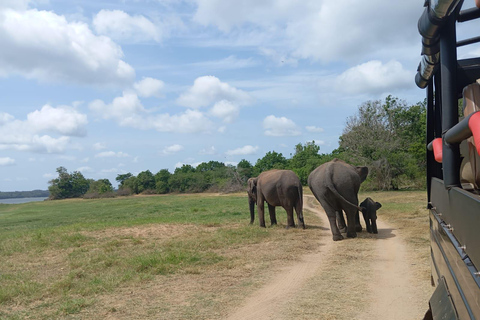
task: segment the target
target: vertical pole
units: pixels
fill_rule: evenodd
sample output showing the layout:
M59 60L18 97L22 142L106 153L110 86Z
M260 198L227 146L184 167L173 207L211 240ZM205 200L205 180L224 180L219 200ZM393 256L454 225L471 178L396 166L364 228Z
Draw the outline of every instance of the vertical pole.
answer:
M446 131L458 123L458 106L457 81L457 64L455 19L456 15L452 14L447 20L443 28L440 39L440 50L441 80L442 92L441 96L442 110L442 132ZM460 186L460 179L459 175L460 167L460 158L459 145L447 145L444 140L443 145L443 171L445 187L448 189Z
M435 137L435 133L434 129L435 125L434 101L433 78L429 83L427 87L427 113L426 122L427 120L426 127L426 144L430 143ZM433 152L427 152L427 195L428 199L427 200L430 204L431 197L430 193L431 189L431 180L434 175L434 170L435 162Z

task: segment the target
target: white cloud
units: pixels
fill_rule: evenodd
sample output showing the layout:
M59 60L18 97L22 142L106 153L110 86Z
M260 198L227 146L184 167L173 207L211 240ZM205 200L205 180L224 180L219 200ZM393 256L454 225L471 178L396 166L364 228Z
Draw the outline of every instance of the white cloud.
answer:
M101 152L95 155L96 158L100 158L115 157L120 158L129 157L128 153L110 151L103 151L105 152Z
M96 113L105 119L114 119L122 126L139 127L144 119L140 116L146 111L138 97L135 93L129 92L123 92L123 96L114 98L111 104L106 104L101 100L95 100L89 104L89 108Z
M214 146L210 146L212 147L208 147L201 150L199 152L200 155L212 155L216 154L216 150Z
M285 117L277 117L270 115L265 118L263 122L263 128L265 129L264 134L268 136L297 136L301 134L296 124L291 120Z
M174 115L165 114L157 115L151 118L148 125L158 131L163 132L192 133L206 132L210 131L212 126L212 122L202 113L197 110L187 110L183 113Z
M0 125L3 125L13 120L14 118L13 116L7 113L0 113Z
M131 92L124 92L122 97L118 97L113 100L111 104L106 104L101 100L95 100L89 104L89 108L105 119L114 119L119 125L129 127L145 130L154 129L161 132L194 133L209 131L212 126L211 121L202 113L196 110L187 110L183 113L172 115L167 113L163 114L157 114L149 113L143 106L137 95Z
M84 167L80 167L75 170L78 171L82 173L90 173L95 171L90 167L88 166L82 166Z
M63 153L70 144L70 140L69 136L86 136L86 131L87 119L86 115L80 113L71 107L65 106L55 108L46 104L40 110L36 110L28 114L26 120L18 120L8 114L0 114L0 149L12 149L20 151L26 151L42 153ZM58 137L54 137L43 133L56 134L61 135Z
M195 22L205 25L214 25L224 32L228 32L235 26L239 26L246 23L251 23L265 27L272 26L276 20L282 20L290 13L294 13L297 6L294 2L289 3L285 1L266 0L260 1L252 0L236 1L214 0L196 0L198 7L194 17Z
M252 99L248 93L231 86L228 83L222 82L216 77L212 76L203 76L196 79L193 86L191 87L177 99L177 103L182 106L194 108L206 107L222 100L226 100L239 105L242 105L250 103Z
M68 136L77 136L81 137L86 135L87 116L76 111L74 108L66 106L55 108L49 105L44 105L41 110L37 110L27 115L27 123L34 128L31 128L36 132L47 132L49 131Z
M336 82L337 88L340 92L344 92L352 94L365 93L384 93L396 89L410 87L413 77L412 72L408 71L403 68L402 64L397 61L393 60L384 64L376 59L349 69L337 77Z
M134 84L134 87L140 97L163 97L163 95L162 91L164 87L164 82L160 80L148 77L145 77L140 81Z
M215 0L195 0L197 7L193 20L205 26L214 26L228 35L234 44L242 43L267 48L266 55L277 61L276 54L267 50L282 51L286 58L285 63L294 63L297 58L327 61L336 60L360 61L377 49L384 49L387 55L398 48L415 45L418 41L417 23L420 13L417 0L407 0L399 2L392 2L380 0L363 1L313 0L304 0L300 4L294 1L281 1L271 0L257 1L253 0L237 1ZM395 12L389 18L387 23L378 17L378 12Z
M92 85L93 84L114 85L131 83L135 76L134 69L123 60L123 53L120 47L107 37L94 35L87 24L82 22L68 22L65 17L52 12L34 9L20 11L13 9L4 9L0 8L0 48L0 76L19 74L25 77L48 82L60 82L65 81Z
M52 179L56 178L58 175L50 173L46 173L42 175L43 178Z
M9 157L1 157L0 160L0 166L10 166L15 164L15 159L13 159Z
M226 58L218 60L210 61L204 61L190 64L193 66L208 70L216 69L217 70L239 69L246 68L250 68L258 65L259 63L251 58L245 59L238 58L233 55L231 55Z
M93 149L96 150L101 150L106 149L106 145L107 144L103 143L97 142L99 143L95 143L93 146Z
M251 155L256 154L256 153L259 149L259 147L257 146L245 145L247 146L242 147L232 150L228 150L226 153L226 155L230 156L239 155Z
M123 11L119 10L102 10L94 16L93 23L94 27L97 33L108 36L113 39L118 40L137 42L148 41L152 40L157 42L161 41L163 36L160 28L157 27L152 21L141 15L131 16Z
M0 3L0 9L5 8L7 8L17 10L26 10L28 7L29 3L33 2L30 0L2 0Z
M162 150L162 154L167 155L169 155L177 153L183 150L184 148L183 146L178 144L174 144L174 145L169 146L165 148Z
M305 127L308 132L317 133L325 132L324 131L324 129L320 127L312 126L307 126Z
M298 59L290 57L289 55L285 53L281 53L273 49L269 48L262 47L259 49L261 54L266 57L273 61L279 66L285 66L287 65L295 67L298 65Z
M239 116L240 112L240 108L236 105L226 100L222 100L218 102L210 109L210 114L218 118L220 118L226 123L231 123Z

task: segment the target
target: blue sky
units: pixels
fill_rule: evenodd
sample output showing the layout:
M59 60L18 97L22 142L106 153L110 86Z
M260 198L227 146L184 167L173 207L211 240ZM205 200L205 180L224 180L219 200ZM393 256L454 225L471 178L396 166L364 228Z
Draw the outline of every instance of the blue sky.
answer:
M0 0L0 187L0 191L47 189L49 180L56 177L56 168L63 165L69 171L81 171L85 177L95 179L107 178L116 186L115 178L118 174L148 170L154 173L165 168L173 172L176 166L214 160L236 165L243 158L252 163L274 149L289 158L296 144L315 140L324 154L336 148L347 118L355 113L361 103L394 95L412 104L424 99L425 92L415 87L414 77L420 58L421 43L416 23L422 12L423 1L413 0L400 1L276 0L128 0L120 1ZM478 47L459 52L460 56L478 55ZM462 34L474 36L479 25L461 30Z

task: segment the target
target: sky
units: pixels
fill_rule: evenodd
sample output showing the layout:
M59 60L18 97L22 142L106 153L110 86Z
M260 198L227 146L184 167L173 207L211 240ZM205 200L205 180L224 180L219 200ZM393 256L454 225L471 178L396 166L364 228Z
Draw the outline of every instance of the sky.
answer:
M172 172L184 164L196 165L213 160L235 165L244 158L253 164L271 150L281 153L287 158L291 157L296 144L314 141L320 146L320 153L329 153L338 147L338 140L349 116L353 117L362 103L392 95L413 104L423 100L426 92L415 87L414 78L421 54L421 38L417 30L417 21L423 11L423 0L386 1L292 0L37 0L0 0L0 191L23 191L48 188L48 182L57 177L56 168L63 166L70 172L79 171L88 179L109 179L116 188L116 175L150 170L154 174L163 168ZM472 21L468 27L458 26L461 37L477 36L480 25ZM480 50L477 45L459 52L459 57L479 56Z

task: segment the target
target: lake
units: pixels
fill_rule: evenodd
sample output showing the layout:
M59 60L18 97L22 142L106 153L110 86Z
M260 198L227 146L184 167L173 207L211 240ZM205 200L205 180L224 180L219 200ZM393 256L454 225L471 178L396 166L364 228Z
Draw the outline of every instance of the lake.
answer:
M23 203L41 201L43 201L48 198L46 197L32 197L28 198L16 198L4 199L0 199L0 203L7 204L19 204Z

